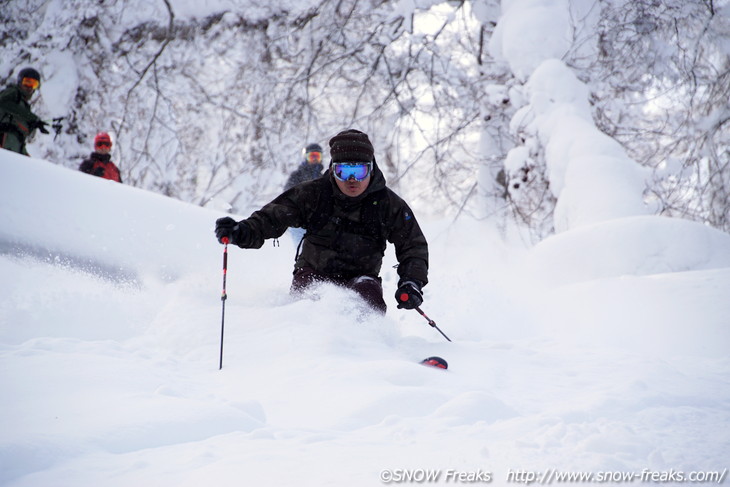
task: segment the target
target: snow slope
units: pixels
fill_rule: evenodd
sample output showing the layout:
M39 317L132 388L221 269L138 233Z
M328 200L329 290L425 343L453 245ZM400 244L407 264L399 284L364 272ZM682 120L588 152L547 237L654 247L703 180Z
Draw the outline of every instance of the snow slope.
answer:
M385 318L352 319L358 300L346 291L323 285L316 300L294 301L287 295L294 250L289 238L257 250L229 249L224 368L218 371L222 248L213 238L214 212L0 150L0 427L0 486L16 486L374 486L431 469L441 476L430 484L484 483L487 475L493 486L528 482L532 473L562 473L721 472L730 466L730 332L726 324L730 311L730 236L699 224L648 216L617 219L564 232L530 249L506 239L486 223L422 221L431 249L431 279L423 308L454 341L449 344L415 312L390 309ZM436 353L450 361L448 372L418 366L416 361ZM387 253L383 276L388 301L395 289L394 257ZM449 471L466 473L462 480L447 477Z

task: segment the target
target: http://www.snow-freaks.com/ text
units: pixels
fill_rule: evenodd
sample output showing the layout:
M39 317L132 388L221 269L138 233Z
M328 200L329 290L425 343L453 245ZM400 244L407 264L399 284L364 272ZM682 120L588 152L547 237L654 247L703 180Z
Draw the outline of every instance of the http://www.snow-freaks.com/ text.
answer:
M657 471L645 468L637 472L622 471L572 472L549 468L543 471L537 471L522 469L509 469L502 478L502 482L529 485L533 484L544 485L567 483L604 483L675 484L679 483L702 484L723 484L727 476L727 467L721 471L694 471L688 472L672 469L664 471ZM380 481L385 484L424 484L428 483L459 484L493 483L498 479L492 471L479 469L468 471L461 471L453 469L401 469L396 468L380 470Z

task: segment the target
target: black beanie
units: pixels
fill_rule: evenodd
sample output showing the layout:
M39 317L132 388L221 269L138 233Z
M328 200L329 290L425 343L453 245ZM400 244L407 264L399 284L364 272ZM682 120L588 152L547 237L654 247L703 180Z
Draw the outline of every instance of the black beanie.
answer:
M374 149L366 133L351 129L339 133L330 139L329 143L332 162L372 162L374 159Z

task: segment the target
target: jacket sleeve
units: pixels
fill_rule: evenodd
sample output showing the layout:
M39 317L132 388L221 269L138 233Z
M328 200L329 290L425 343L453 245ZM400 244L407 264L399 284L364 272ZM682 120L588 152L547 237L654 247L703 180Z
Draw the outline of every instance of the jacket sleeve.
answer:
M90 159L86 159L79 165L79 170L85 173L90 174L93 166L93 161Z
M300 167L298 169L292 172L288 178L284 188L285 191L290 189L298 184L302 182L301 171Z
M305 214L308 195L315 188L310 184L304 187L300 186L287 190L248 218L238 223L245 227L243 238L236 242L240 248L260 248L266 239L279 237L290 227L302 227L306 219Z
M418 281L423 285L428 284L428 274L429 258L427 241L411 209L400 197L391 192L391 206L389 222L390 231L388 237L388 241L394 244L396 256L399 264L397 270L401 281L412 280Z
M288 178L284 186L284 189L285 191L291 188L295 185L294 178L294 173L292 173Z
M16 92L10 88L6 88L0 92L0 122L9 122L15 110L14 109L18 102L17 99Z

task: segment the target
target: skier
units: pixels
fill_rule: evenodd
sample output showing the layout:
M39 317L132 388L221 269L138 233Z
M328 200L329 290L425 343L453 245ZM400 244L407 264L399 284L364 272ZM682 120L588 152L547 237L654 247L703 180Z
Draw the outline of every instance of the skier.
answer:
M18 74L16 84L8 86L0 94L0 147L29 156L26 147L26 140L33 135L36 129L45 134L50 132L46 129L47 124L31 111L29 102L34 93L39 89L41 77L37 70L28 67L21 70Z
M120 173L117 167L111 160L110 154L112 146L111 138L107 132L100 132L95 136L94 143L95 151L90 154L89 158L85 159L79 166L79 170L85 173L122 183Z
M316 143L311 143L303 149L304 160L300 162L296 170L290 174L284 187L284 190L287 190L294 186L303 182L318 178L321 176L323 168L322 161L322 155L323 151L321 146Z
M296 259L291 291L295 295L302 294L310 285L327 281L356 291L372 309L384 314L387 308L383 296L380 274L386 241L394 244L400 278L395 296L399 308L414 309L422 303L422 288L428 281L428 248L426 240L411 210L403 200L387 187L384 175L376 163L373 146L365 133L355 130L345 130L329 140L331 160L328 170L320 178L297 185L287 190L248 218L238 222L227 216L216 221L215 233L220 243L227 241L242 248L261 248L265 239L280 237L288 227L303 227L306 232L301 250Z
M323 169L322 160L323 149L318 143L311 143L302 150L304 160L300 162L296 170L291 173L286 182L284 188L285 191L300 183L319 178L322 174ZM291 227L288 231L292 239L295 246L299 246L305 233L304 229Z

